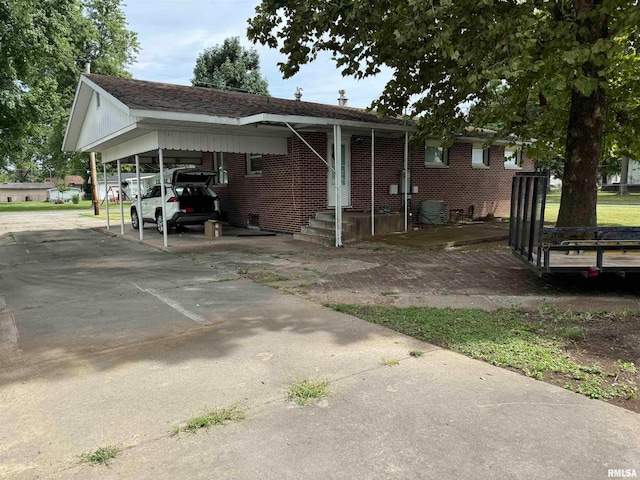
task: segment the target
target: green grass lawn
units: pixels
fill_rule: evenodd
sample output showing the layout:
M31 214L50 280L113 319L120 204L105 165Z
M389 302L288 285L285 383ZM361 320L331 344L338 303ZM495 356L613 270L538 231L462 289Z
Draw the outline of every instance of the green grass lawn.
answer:
M0 213L19 212L51 211L72 210L88 210L92 209L92 202L89 200L83 200L76 204L72 202L67 202L62 204L58 204L47 202L0 202Z
M102 203L99 207L100 214L95 217L91 200L84 200L76 204L69 202L62 204L58 204L46 202L4 202L0 203L0 213L31 212L45 212L68 211L79 211L81 216L100 218L106 220L106 204ZM109 220L115 222L120 222L120 209L118 204L109 203ZM123 202L125 222L130 222L130 202Z
M109 203L109 218L111 222L120 222L120 205L113 203ZM99 215L95 216L92 209L90 212L80 214L81 216L98 218L106 220L107 216L106 215L107 210L106 208L106 204L101 204L99 211L100 211ZM130 208L131 202L126 201L123 202L124 216L125 222L130 223Z
M606 192L598 191L598 203L603 204L629 204L640 205L640 193L630 193L624 196L621 196L615 192ZM560 203L561 194L559 190L554 192L548 193L545 200L550 203Z
M640 205L597 205L597 218L599 226L640 226ZM558 214L559 204L555 203L547 203L545 209L545 224L555 224Z
M574 345L588 337L584 328L585 322L593 313L576 314L559 311L550 305L543 305L539 312L528 312L513 308L503 308L489 312L477 309L460 309L424 307L393 307L350 305L327 305L334 309L392 329L418 339L436 344L497 366L519 371L525 375L538 379L558 382L565 387L593 398L633 398L637 396L638 387L633 378L624 380L624 368L637 373L634 364L621 360L609 370L598 363L572 355L573 351L581 352Z

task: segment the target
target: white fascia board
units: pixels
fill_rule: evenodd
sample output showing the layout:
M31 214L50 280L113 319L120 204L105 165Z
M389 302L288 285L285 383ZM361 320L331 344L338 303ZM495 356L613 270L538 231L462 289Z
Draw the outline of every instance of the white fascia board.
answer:
M78 151L85 152L102 152L105 148L109 148L109 145L103 146L112 140L125 134L132 131L136 130L139 126L135 123L133 123L96 141L85 146ZM141 136L149 131L140 131Z
M218 124L214 126L203 124L194 125L193 123L185 124L165 122L161 122L155 123L146 119L141 119L138 123L138 128L146 130L169 130L178 132L182 131L206 133L221 134L231 134L247 136L256 136L257 127L269 127L269 130L265 131L261 129L259 133L260 136L275 137L288 137L288 129L283 126L277 126L253 124L243 126Z
M230 125L235 126L242 125L239 118L213 116L211 115L190 113L169 111L145 110L139 109L132 109L130 114L133 116L138 117L144 120L146 118L150 119L171 120L200 123Z
M62 151L73 151L73 148L69 148L67 144L69 137L69 133L71 126L72 122L74 119L74 113L76 112L78 104L78 99L80 95L81 87L82 83L80 78L77 86L68 121L62 146Z
M283 124L288 123L318 126L330 126L338 124L342 126L358 128L374 128L381 130L404 132L416 130L413 126L407 125L393 125L319 117L298 116L267 114L258 114L240 118L215 116L203 114L198 114L181 112L131 109L129 115L140 118L144 121L145 118L152 119L181 121L208 124L215 124L233 126L245 126L267 122L279 123Z
M456 137L454 141L459 141L467 143L479 144L483 144L488 139L484 138L465 136L463 137ZM516 141L512 141L504 139L498 139L492 143L495 145L517 145L521 146L530 143L529 141L524 141L520 140Z
M262 122L285 123L302 125L329 126L337 125L356 128L365 128L369 129L374 128L377 130L388 130L401 132L414 131L416 127L409 125L393 125L370 122L358 121L320 117L296 116L292 115L258 114L240 119L241 125L245 125Z
M75 151L77 147L77 143L80 135L81 129L90 101L92 93L90 88L84 85L81 78L78 84L71 109L62 146L62 151L69 152Z

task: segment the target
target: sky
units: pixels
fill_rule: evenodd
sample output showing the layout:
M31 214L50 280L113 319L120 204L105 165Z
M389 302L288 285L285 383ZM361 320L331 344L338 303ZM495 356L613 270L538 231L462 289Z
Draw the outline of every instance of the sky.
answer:
M243 46L256 48L260 56L261 74L267 79L271 96L292 99L297 86L302 88L302 100L337 105L338 90L345 88L349 106L365 108L380 95L391 74L384 72L376 77L358 81L350 77L342 77L328 54L321 55L312 63L301 67L299 73L285 81L276 64L286 58L276 50L253 44L247 39L247 20L255 15L255 8L260 2L256 0L126 0L122 7L130 30L137 32L141 49L136 62L128 69L136 79L186 85L190 85L196 60L199 54L206 48L221 44L226 38L238 36Z

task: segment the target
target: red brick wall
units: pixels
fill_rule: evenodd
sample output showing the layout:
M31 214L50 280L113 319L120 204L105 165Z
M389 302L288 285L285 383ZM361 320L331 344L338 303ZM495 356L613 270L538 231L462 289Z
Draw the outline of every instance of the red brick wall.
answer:
M261 176L246 176L246 156L242 154L226 154L228 173L228 185L214 187L220 198L221 210L227 213L229 222L233 225L246 226L251 215L259 215L259 225L262 229L281 232L299 232L301 227L319 211L326 209L326 166L298 138L288 138L288 155L263 155L263 167ZM321 155L326 155L326 136L322 134L309 134L304 137ZM209 152L203 159L202 168L212 168L212 156Z
M411 209L416 216L421 199L437 199L445 201L446 209L463 209L466 213L470 206L474 206L474 216L484 216L491 212L497 216L510 215L511 180L517 170L504 168L504 147L495 145L490 148L490 157L489 168L474 168L471 163L472 144L457 142L449 149L449 168L427 167L424 161L424 147L415 148L409 147L409 167L411 171L411 186L418 186L418 193L410 195ZM375 206L387 206L393 211L402 211L404 194L389 195L389 185L401 185L401 174L404 164L404 138L375 137ZM357 210L371 210L371 192L371 137L352 137L352 209ZM522 170L533 170L533 163L527 159Z
M471 160L472 152L472 143L454 143L449 152L449 168L430 168L424 165L424 147L411 156L412 170L412 183L419 186L419 193L413 196L413 204L417 210L420 200L425 198L445 200L446 209L463 209L466 213L470 206L474 206L474 216L485 216L490 213L496 216L508 216L510 212L510 204L512 179L517 170L504 168L504 147L496 145L490 147L489 168L479 168L472 166ZM523 170L533 170L533 163L528 159L524 162Z
M259 215L259 224L262 229L275 231L295 233L320 211L328 210L327 201L327 166L296 137L288 139L288 155L264 155L262 176L246 176L246 156L242 154L226 154L228 169L228 185L214 187L220 198L221 210L227 213L231 225L246 226L251 215ZM410 150L411 185L418 186L419 193L411 195L411 209L416 219L420 200L427 198L444 200L448 209L467 209L473 205L475 216L483 216L489 213L499 216L509 214L511 179L517 170L504 169L503 146L492 146L490 152L490 165L488 169L473 168L471 164L471 143L454 143L449 152L449 168L430 168L424 165L424 147ZM402 211L403 194L389 195L389 184L399 185L404 161L404 137L395 138L375 136L375 205L388 206L391 211ZM351 144L351 211L369 211L371 207L371 137L352 136ZM326 158L327 136L323 133L310 133L303 136L319 154ZM202 168L212 169L212 154L205 153ZM526 160L524 170L532 170L532 163Z

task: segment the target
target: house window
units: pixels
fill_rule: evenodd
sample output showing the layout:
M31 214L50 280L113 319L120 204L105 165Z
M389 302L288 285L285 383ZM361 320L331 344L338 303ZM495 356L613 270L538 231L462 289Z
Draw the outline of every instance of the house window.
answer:
M448 149L437 144L433 144L427 143L425 146L425 166L445 166L449 165L449 153Z
M480 146L477 147L475 145L472 150L472 166L477 167L489 167L489 148L483 148Z
M247 160L246 158L247 166L247 175L258 176L262 174L263 159L261 154L255 154L247 154Z
M223 152L214 152L213 157L213 170L217 173L215 181L216 185L227 185L228 183L227 161L226 157Z
M504 168L520 168L522 159L522 150L513 148L505 148L504 155Z

